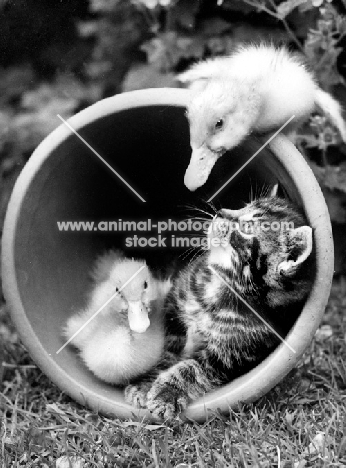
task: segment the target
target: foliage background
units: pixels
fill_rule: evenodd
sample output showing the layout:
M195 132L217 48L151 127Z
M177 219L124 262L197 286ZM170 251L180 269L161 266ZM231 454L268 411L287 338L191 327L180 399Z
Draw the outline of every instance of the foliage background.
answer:
M211 56L229 54L240 43L264 40L287 46L304 54L309 65L314 71L321 86L332 93L342 102L346 102L345 80L346 74L346 0L88 0L5 0L0 5L0 175L1 179L0 216L1 227L10 194L16 177L34 149L49 132L60 124L55 114L59 113L66 118L101 98L125 91L149 87L180 86L174 77L194 61ZM297 134L297 144L313 169L325 195L333 222L337 250L336 272L345 272L346 176L345 145L341 144L340 137L324 116L316 114Z
M333 93L342 103L346 103L346 0L14 0L0 0L0 228L14 182L31 153L47 134L60 124L56 113L66 118L103 97L128 90L156 86L178 86L175 76L196 60L209 56L230 53L239 43L262 40L286 44L292 49L303 53L323 88ZM109 467L118 466L215 467L278 466L280 452L282 468L346 466L345 406L346 360L345 279L340 277L340 283L335 283L322 325L300 363L283 382L254 405L246 406L226 417L215 415L203 425L145 426L139 421L125 422L98 416L74 403L45 377L31 360L12 327L6 307L0 304L0 459L5 467L32 466L66 466L92 466ZM297 143L313 169L323 189L333 222L336 251L336 271L346 273L346 149L336 132L322 116L316 114L299 132ZM65 458L66 454L80 456L70 465Z

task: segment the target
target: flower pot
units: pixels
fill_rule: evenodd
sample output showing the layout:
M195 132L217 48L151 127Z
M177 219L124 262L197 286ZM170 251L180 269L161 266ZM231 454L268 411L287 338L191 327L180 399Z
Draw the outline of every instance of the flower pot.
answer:
M100 381L87 370L72 347L67 346L57 354L64 342L60 332L69 316L83 306L89 285L88 274L97 255L110 246L124 248L124 233L95 230L62 232L58 228L57 221L81 221L167 219L175 217L181 205L197 203L201 198L207 199L265 142L251 137L230 155L219 160L205 186L192 193L182 183L190 155L188 123L184 114L189 91L180 89L149 89L117 95L99 102L68 119L70 124L118 174L113 172L63 123L39 145L18 178L9 204L4 227L2 252L3 284L5 296L10 306L13 319L23 342L39 367L62 389L79 402L101 412L129 418L132 413L147 414L131 407L124 402L122 391ZM253 370L191 404L186 413L188 417L203 421L206 414L205 407L225 410L241 401L250 402L266 393L293 368L310 342L321 320L329 294L333 271L333 247L330 220L322 193L310 169L296 148L283 136L279 135L250 162L213 201L218 206L236 208L248 201L251 188L260 191L263 184L270 184L278 180L286 193L303 207L314 232L316 259L315 282L304 307L285 338L295 352L282 344L264 361ZM128 251L129 255L142 256L159 266L168 261L167 247L139 248ZM119 179L119 174L132 188Z

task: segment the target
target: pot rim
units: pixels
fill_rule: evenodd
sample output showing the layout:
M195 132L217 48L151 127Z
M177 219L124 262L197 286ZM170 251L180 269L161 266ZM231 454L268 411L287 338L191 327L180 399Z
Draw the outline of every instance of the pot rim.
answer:
M286 339L287 343L294 349L295 353L282 343L263 361L251 371L194 402L189 406L185 414L189 418L196 420L204 420L207 416L206 408L228 410L241 402L252 402L266 393L283 378L296 364L313 337L321 320L328 300L334 269L333 242L329 213L321 190L309 166L293 144L284 135L278 135L268 144L276 158L280 162L291 178L301 198L309 222L315 233L316 259L316 281L301 313ZM8 206L4 224L2 244L2 273L4 294L9 305L12 317L21 338L36 363L50 379L73 398L82 404L86 404L105 413L127 418L134 414L151 417L146 410L136 410L122 401L116 401L112 398L105 398L76 381L58 365L42 346L25 313L16 279L14 242L21 209L21 203L37 172L55 148L71 135L71 131L62 123L57 129L47 136L35 150L16 181ZM190 93L187 89L169 88L153 88L123 93L100 101L85 109L68 119L71 126L77 130L94 121L113 113L131 108L142 107L163 106L186 107Z

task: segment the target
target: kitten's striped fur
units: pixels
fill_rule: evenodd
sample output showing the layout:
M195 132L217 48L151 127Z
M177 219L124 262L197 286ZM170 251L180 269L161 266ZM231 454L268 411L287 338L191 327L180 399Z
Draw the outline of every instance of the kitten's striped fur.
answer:
M188 402L247 371L268 355L279 342L278 338L267 325L237 297L238 293L273 328L283 336L293 324L312 285L314 273L314 255L312 255L312 231L303 215L290 201L271 195L253 201L241 210L219 210L216 221L220 222L209 233L209 238L216 237L226 243L222 246L212 247L179 273L165 302L165 309L167 320L167 356L171 356L170 367L163 361L155 373L133 386L126 387L126 400L141 406L146 405L157 418L172 418L187 407ZM291 221L295 227L287 231L260 230L253 235L228 227L220 227L223 221L248 220L269 221ZM176 356L177 362L172 366L172 356Z

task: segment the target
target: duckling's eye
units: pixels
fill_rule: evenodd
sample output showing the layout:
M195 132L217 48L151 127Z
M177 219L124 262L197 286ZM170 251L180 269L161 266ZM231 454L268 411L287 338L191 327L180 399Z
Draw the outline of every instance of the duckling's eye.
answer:
M147 289L148 287L148 283L146 280L144 283L144 289Z
M224 120L223 119L219 119L216 123L215 125L215 129L219 130L220 129L222 128L224 124Z

